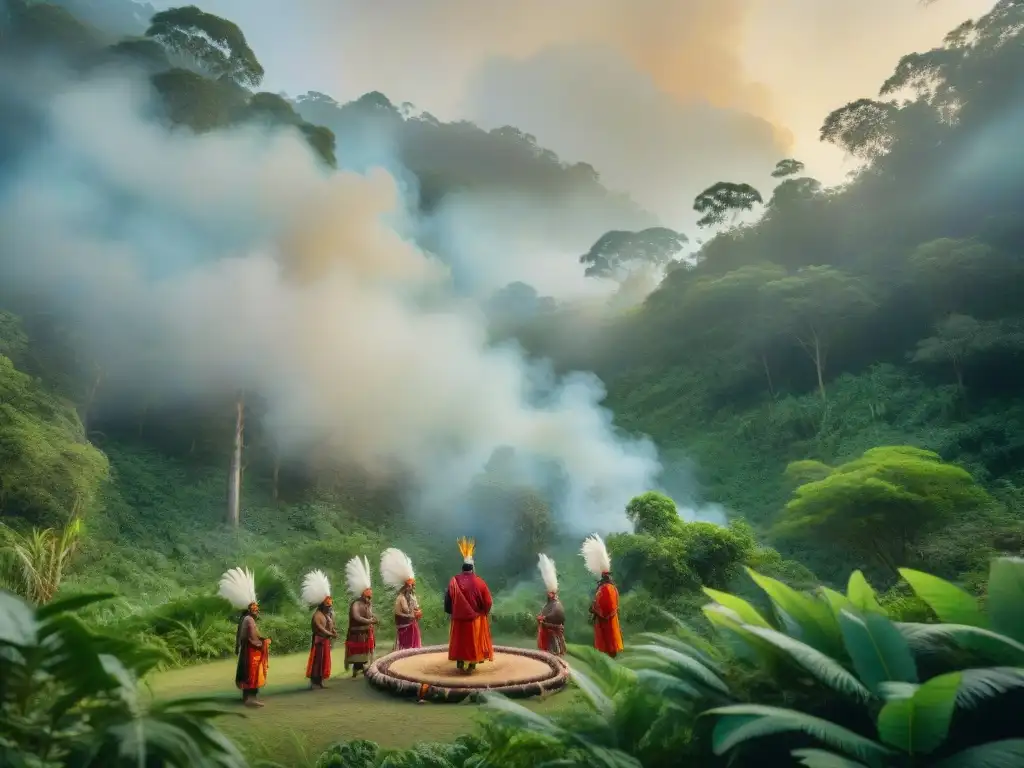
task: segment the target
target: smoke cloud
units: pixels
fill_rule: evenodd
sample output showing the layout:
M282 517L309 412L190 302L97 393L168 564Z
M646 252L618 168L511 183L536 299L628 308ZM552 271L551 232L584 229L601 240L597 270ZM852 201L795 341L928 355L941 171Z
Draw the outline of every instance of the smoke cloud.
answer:
M449 298L447 269L398 233L405 214L394 179L384 171L329 173L318 166L298 133L246 129L195 136L166 130L144 118L150 111L148 85L111 74L83 81L40 81L23 72L21 82L47 95L38 115L41 139L6 175L0 199L0 286L75 317L86 348L112 376L140 390L186 400L250 389L268 400L267 423L286 450L317 449L383 476L398 472L418 489L413 502L424 514L448 514L498 447L513 447L527 471L548 473L554 468L563 481L557 505L563 525L574 531L622 529L624 502L654 485L660 464L650 442L617 437L608 412L599 406L604 391L596 377L579 373L557 382L545 368L529 364L515 347L490 347L477 307Z

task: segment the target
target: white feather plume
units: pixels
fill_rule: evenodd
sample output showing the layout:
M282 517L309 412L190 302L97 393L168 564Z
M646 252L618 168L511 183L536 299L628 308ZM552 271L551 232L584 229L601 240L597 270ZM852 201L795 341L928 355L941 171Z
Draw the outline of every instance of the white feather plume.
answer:
M348 561L345 569L347 584L350 593L355 597L361 596L364 591L371 588L371 574L368 559L356 556Z
M331 595L331 588L329 580L326 574L321 570L313 570L305 575L301 587L300 595L303 602L308 605L318 605L324 602L327 597Z
M583 543L580 553L584 560L587 569L595 576L600 576L604 573L611 571L611 561L605 545L600 536L596 534L592 534Z
M248 568L243 569L237 567L229 570L223 574L220 580L218 594L229 602L235 609L240 610L247 608L250 604L256 601L254 578L253 574Z
M557 593L558 589L557 570L554 561L545 554L540 554L538 560L538 567L543 581L548 592L553 593Z
M401 588L407 581L415 578L413 567L410 558L403 552L396 548L389 548L382 553L380 563L380 572L383 582L388 586L396 590Z

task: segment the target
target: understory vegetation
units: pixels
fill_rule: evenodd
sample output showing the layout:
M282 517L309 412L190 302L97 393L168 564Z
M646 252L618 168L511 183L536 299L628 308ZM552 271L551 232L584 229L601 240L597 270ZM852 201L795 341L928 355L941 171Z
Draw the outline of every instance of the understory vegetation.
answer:
M460 768L804 765L813 768L999 768L1024 764L1024 559L1024 218L1024 157L1021 152L1024 2L1000 0L988 14L953 30L940 48L904 57L877 97L857 100L826 116L820 136L863 162L851 179L832 189L805 175L798 158L780 159L770 195L741 180L716 183L695 198L704 240L662 227L583 163L565 163L520 130L446 122L375 92L344 105L319 92L292 99L262 91L263 68L238 26L193 6L163 10L140 24L135 7L112 1L101 24L87 3L8 0L0 34L0 64L57 56L78 73L125 70L150 84L158 120L186 136L248 128L296 133L325 172L359 168L348 142L386 130L415 186L416 212L431 216L452 196L504 189L603 217L610 229L580 259L581 272L620 285L605 311L540 295L520 282L498 292L488 306L493 341L512 339L559 371L592 370L602 378L618 428L651 437L661 450L664 488L693 491L676 499L654 489L631 500L624 511L632 529L608 535L628 652L614 661L591 651L588 612L594 584L543 490L504 471L497 451L467 496L479 535L478 568L496 595L491 629L498 639L531 644L544 594L534 568L540 551L557 561L579 702L549 716L491 697L480 724L456 742L393 750L367 739L337 743L314 762L319 767ZM215 594L217 579L230 566L254 568L261 629L279 655L309 648L309 613L296 594L309 569L326 568L342 607L344 561L399 546L414 562L426 641L445 639L442 589L460 563L452 536L409 511L407 489L310 451L281 451L257 391L182 404L109 377L105 360L85 353L74 319L6 290L0 278L0 764L28 768L137 765L244 766L248 757L216 727L226 710L211 700L151 700L138 685L158 670L232 656L237 613ZM32 145L34 111L13 101L0 113L0 162ZM665 277L641 304L621 309L630 284L654 268ZM679 514L707 499L724 505L725 525ZM392 597L378 586L376 598L387 638ZM444 244L421 232L419 245L454 263Z

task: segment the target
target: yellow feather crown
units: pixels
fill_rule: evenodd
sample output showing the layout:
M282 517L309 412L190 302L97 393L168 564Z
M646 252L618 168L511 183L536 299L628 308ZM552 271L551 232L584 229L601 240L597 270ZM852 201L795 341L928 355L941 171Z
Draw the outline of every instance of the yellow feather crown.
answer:
M475 541L476 540L464 537L460 537L457 541L460 552L465 560L469 560L473 558L475 547Z

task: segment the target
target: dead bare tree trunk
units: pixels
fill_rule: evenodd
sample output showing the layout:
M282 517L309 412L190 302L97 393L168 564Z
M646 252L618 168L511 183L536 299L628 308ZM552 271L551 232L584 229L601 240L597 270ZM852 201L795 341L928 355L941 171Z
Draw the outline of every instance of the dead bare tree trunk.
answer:
M274 501L278 501L279 495L280 462L280 457L278 452L275 448L273 459L272 490L272 497Z
M88 426L91 413L101 384L104 378L104 370L97 365L94 365L94 375L92 385L81 408L81 420L86 431L88 431Z
M240 521L240 507L242 468L242 456L244 436L244 393L239 393L236 403L235 433L228 480L228 504L227 513L228 523L233 527L238 528Z

